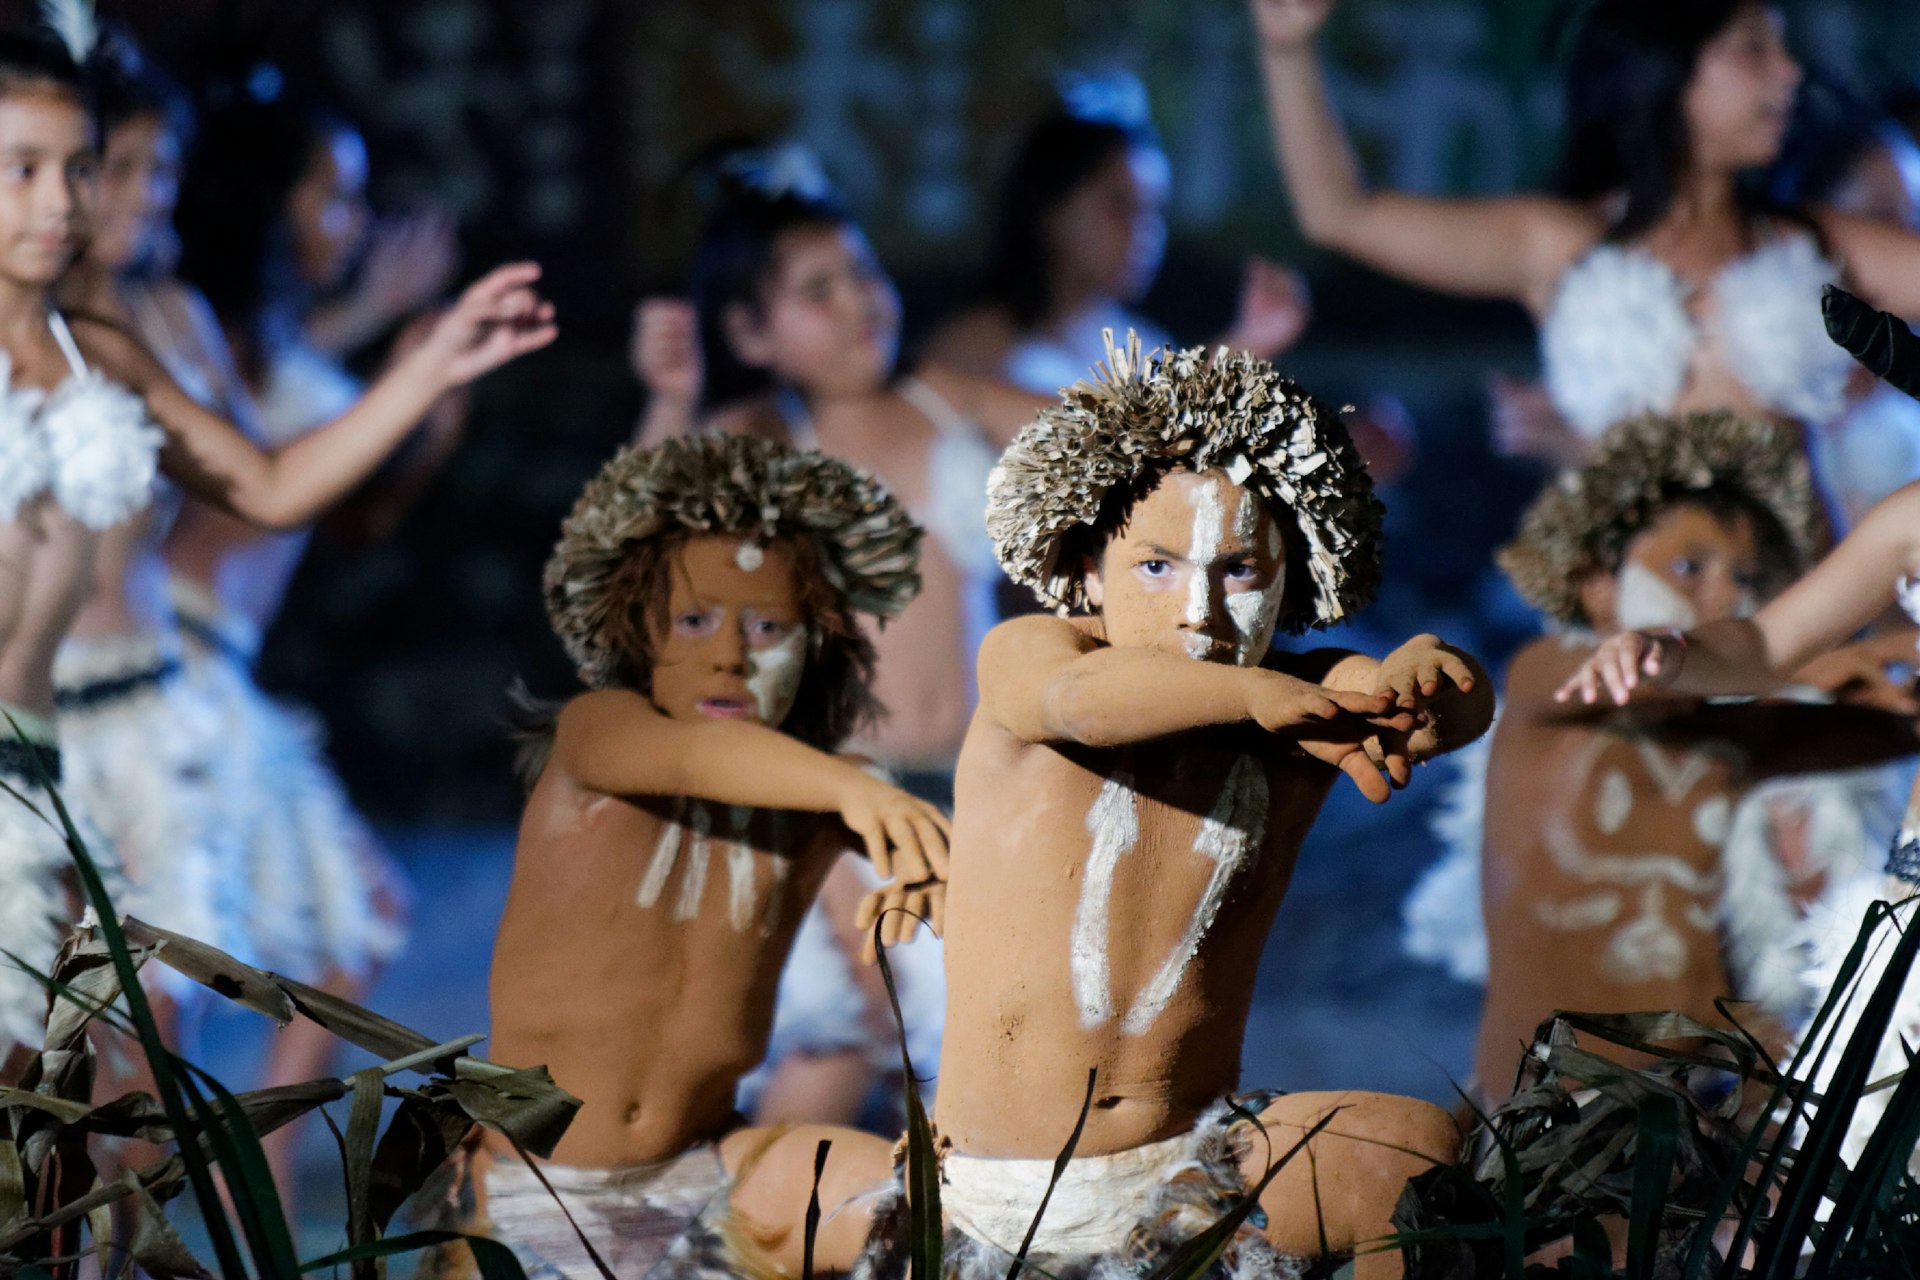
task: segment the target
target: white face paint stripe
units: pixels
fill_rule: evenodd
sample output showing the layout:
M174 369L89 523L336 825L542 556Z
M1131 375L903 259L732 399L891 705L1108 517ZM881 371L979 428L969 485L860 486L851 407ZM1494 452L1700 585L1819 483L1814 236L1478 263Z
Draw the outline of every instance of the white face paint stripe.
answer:
M1622 630L1652 629L1674 627L1684 630L1697 625L1698 615L1693 606L1657 573L1633 561L1627 561L1619 572L1616 591L1615 621Z
M797 628L777 644L749 653L747 685L761 723L772 725L774 710L790 702L802 677L811 632L805 628Z
M637 905L650 908L657 904L675 864L684 836L683 822L686 808L685 799L675 799L671 818L663 826L653 854L636 895Z
M674 913L675 920L686 921L696 917L704 894L710 855L711 810L704 804L694 804L690 819L690 838L688 842L686 867Z
M1120 857L1136 845L1139 838L1138 807L1130 776L1122 771L1107 779L1086 815L1086 826L1092 838L1073 929L1070 970L1082 1027L1090 1030L1111 1020L1114 1012L1110 984L1109 947L1109 919L1114 876Z
M1204 480L1197 486L1187 559L1189 575L1185 619L1189 625L1204 626L1211 620L1211 568L1219 553L1226 533L1225 518L1218 485L1210 480Z
M1234 878L1256 854L1264 835L1269 796L1264 770L1251 757L1243 755L1237 759L1210 814L1204 819L1192 849L1214 863L1207 887L1182 937L1150 981L1140 990L1121 1027L1126 1034L1139 1037L1152 1026L1181 984L1208 930L1212 927Z
M728 841L726 847L729 893L729 922L736 932L745 933L754 923L755 858L752 848L747 842L748 827L752 811L749 807L734 805L727 808Z

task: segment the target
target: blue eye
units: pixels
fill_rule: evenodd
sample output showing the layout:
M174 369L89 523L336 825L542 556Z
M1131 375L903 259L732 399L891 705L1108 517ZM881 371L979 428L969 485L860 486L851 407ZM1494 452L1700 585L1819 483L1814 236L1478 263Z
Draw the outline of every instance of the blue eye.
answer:
M682 634L695 635L702 635L712 631L714 624L714 618L711 614L699 612L687 612L675 616L673 623L674 630Z
M1137 568L1148 577L1160 577L1170 572L1171 566L1168 561L1156 559L1149 559L1139 563Z
M1252 581L1258 578L1259 572L1255 565L1245 562L1236 562L1227 566L1224 572L1225 579L1232 582L1245 582Z
M1692 577L1700 572L1700 563L1690 558L1683 557L1675 560L1672 565L1672 569L1675 574L1682 577Z

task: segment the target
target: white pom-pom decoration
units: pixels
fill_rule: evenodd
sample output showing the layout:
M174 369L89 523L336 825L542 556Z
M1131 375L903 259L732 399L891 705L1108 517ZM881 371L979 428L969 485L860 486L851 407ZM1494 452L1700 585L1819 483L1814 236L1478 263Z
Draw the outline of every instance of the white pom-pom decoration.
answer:
M1811 236L1795 235L1777 239L1725 267L1714 283L1714 325L1721 336L1729 365L1749 391L1767 407L1805 421L1824 423L1836 417L1843 405L1852 358L1827 337L1821 307L1821 287L1837 278L1836 267L1821 256Z
M1489 970L1488 939L1482 910L1481 879L1487 771L1493 734L1489 731L1473 744L1446 757L1453 769L1429 826L1444 852L1421 876L1402 904L1402 948L1410 957L1443 967L1457 982L1486 984Z
M0 521L12 521L23 505L47 488L51 471L51 459L36 415L44 398L43 392L31 388L16 390L11 385L11 358L0 350Z
M143 399L93 372L71 377L48 398L40 420L52 461L51 487L56 500L75 519L97 532L118 524L146 507L152 497L163 433L149 421Z
M1603 244L1564 273L1540 330L1546 387L1557 409L1583 436L1593 439L1614 423L1639 414L1669 410L1682 391L1699 332L1686 309L1686 287L1671 267L1644 251Z

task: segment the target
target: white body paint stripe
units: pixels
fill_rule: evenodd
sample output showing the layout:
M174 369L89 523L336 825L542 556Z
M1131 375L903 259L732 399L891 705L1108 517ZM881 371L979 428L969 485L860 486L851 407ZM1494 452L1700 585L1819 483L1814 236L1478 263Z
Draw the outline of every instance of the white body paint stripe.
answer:
M1091 1029L1110 1021L1113 1015L1109 961L1109 921L1113 879L1120 856L1137 845L1139 834L1137 799L1128 774L1122 772L1107 779L1088 812L1085 824L1092 838L1073 933L1071 960L1072 983L1083 1029Z

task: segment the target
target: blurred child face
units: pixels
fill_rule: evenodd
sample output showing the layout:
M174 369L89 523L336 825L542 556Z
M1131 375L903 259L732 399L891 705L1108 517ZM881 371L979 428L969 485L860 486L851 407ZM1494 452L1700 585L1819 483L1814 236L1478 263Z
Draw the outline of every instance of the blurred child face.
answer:
M1280 525L1252 490L1233 484L1223 470L1205 472L1173 471L1135 505L1125 526L1110 539L1098 566L1089 568L1086 585L1090 603L1101 612L1109 644L1145 648L1203 661L1248 667L1258 665L1269 650L1286 586L1285 541Z
M91 215L95 184L96 156L92 126L86 113L70 94L56 88L18 90L0 97L0 273L16 283L41 288L51 286L69 264Z
M144 114L120 124L108 134L102 156L87 253L92 261L108 271L121 271L148 261L169 241L181 174L180 143L159 114Z
M739 357L750 366L766 369L779 379L815 394L862 394L884 386L892 376L898 346L899 306L897 292L858 228L842 224L799 227L781 234L776 245L773 272L764 286L757 311L743 306L729 310L727 332Z
M364 239L370 215L366 197L368 162L364 142L356 132L340 128L319 139L305 171L290 193L287 210L296 263L303 282L317 290L329 289L340 283Z
M1695 163L1727 170L1769 165L1778 157L1802 71L1784 44L1782 17L1775 8L1756 3L1743 7L1723 31L1703 46L1682 102Z
M652 701L674 719L736 719L777 728L793 709L808 656L810 635L796 583L792 553L783 543L756 544L732 535L710 535L687 540L672 565L668 615L664 630L655 627Z
M1171 180L1165 153L1153 147L1135 147L1117 152L1049 214L1045 234L1057 276L1072 288L1123 301L1138 299L1151 283L1161 263L1166 237L1165 205Z
M1601 631L1692 627L1719 620L1750 615L1758 605L1759 553L1751 520L1742 514L1725 521L1700 506L1680 505L1667 510L1629 544L1619 572L1611 578L1596 577L1585 584L1582 594L1587 615Z

